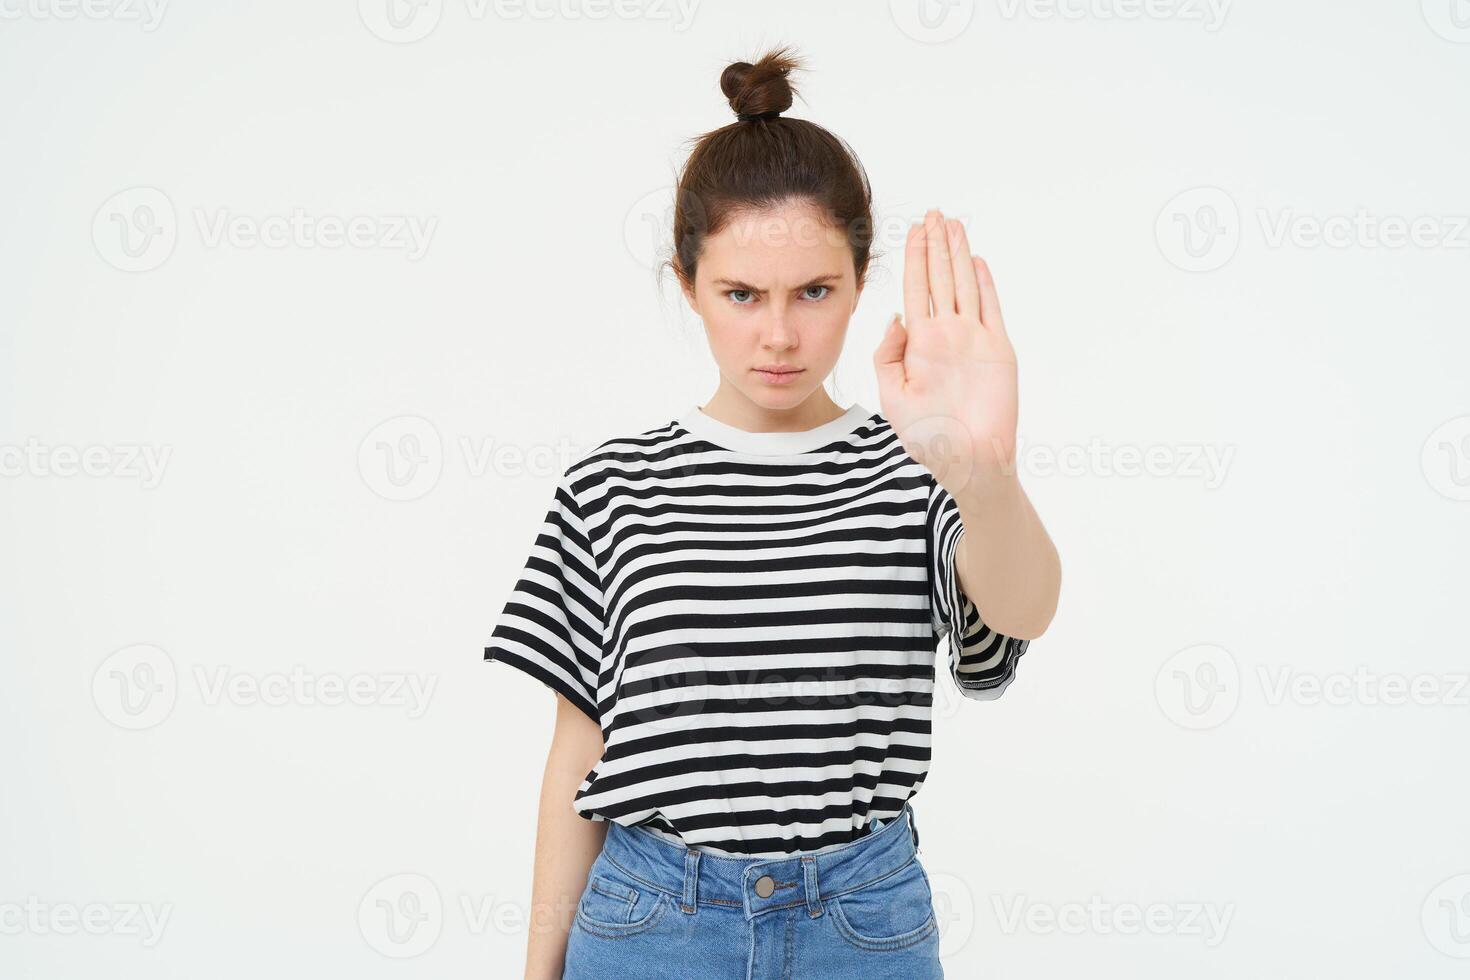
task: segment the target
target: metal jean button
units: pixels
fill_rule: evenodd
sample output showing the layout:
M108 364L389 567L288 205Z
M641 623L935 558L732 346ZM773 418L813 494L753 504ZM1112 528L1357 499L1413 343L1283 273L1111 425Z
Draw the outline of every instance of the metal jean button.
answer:
M767 898L771 896L775 889L775 883L771 876L767 875L763 875L755 881L755 890L757 895L762 898Z

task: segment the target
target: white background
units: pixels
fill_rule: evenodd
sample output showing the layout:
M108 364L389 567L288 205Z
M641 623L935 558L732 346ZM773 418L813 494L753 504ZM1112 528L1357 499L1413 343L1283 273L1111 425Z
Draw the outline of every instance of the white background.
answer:
M1463 1L1294 3L929 1L792 3L429 2L390 23L385 0L323 4L0 0L0 276L3 648L0 707L0 974L16 978L520 976L537 796L554 701L537 683L480 656L564 465L600 441L665 423L717 385L700 326L652 268L686 141L733 118L716 86L723 65L789 41L809 59L796 108L851 142L869 171L887 238L835 377L837 400L880 408L869 358L898 295L902 229L931 205L961 218L994 269L1021 365L1024 483L1063 555L1062 608L1000 701L940 703L932 773L915 803L952 977L1462 977L1470 963L1465 557L1470 540L1470 342L1467 337L1470 9ZM328 227L270 246L249 235L296 211ZM356 218L361 241L337 244L329 224ZM358 703L329 704L330 684L360 685ZM415 249L395 227L407 218L427 233Z

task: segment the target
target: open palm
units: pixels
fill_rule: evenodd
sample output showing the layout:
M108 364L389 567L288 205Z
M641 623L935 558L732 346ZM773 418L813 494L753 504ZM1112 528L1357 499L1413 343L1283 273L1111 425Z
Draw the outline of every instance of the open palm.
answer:
M956 495L979 481L1014 472L1018 403L1016 356L1005 330L993 278L984 260L971 254L962 222L945 220L938 211L929 211L923 224L910 228L905 248L904 317L893 319L874 355L881 409L909 455L929 469L944 488Z

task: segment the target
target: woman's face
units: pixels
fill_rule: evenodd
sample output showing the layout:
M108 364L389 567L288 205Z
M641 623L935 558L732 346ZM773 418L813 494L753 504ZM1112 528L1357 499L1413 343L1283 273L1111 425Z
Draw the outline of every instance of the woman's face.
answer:
M823 384L834 367L843 346L846 330L860 295L851 248L842 232L825 221L819 211L802 202L738 215L716 234L706 238L697 263L694 290L684 289L686 300L703 321L709 344L725 385L732 386L754 403L769 410L793 409Z

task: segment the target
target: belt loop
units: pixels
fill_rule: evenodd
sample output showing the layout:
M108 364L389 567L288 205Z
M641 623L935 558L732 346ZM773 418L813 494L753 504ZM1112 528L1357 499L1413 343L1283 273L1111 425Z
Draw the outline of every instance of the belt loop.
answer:
M681 907L681 911L692 914L697 911L697 889L698 871L701 852L693 847L688 847L685 854L684 865L685 869L683 897Z
M823 909L820 899L817 875L817 864L815 856L806 855L801 858L804 876L806 899L810 917L814 918L823 914Z
M919 846L919 836L917 828L916 817L911 803L906 804L906 808L916 854Z

